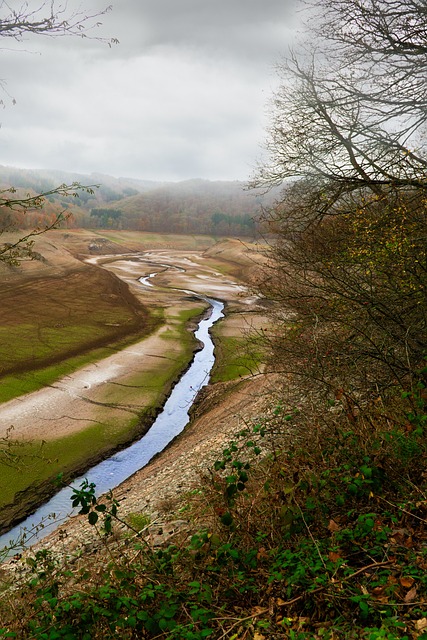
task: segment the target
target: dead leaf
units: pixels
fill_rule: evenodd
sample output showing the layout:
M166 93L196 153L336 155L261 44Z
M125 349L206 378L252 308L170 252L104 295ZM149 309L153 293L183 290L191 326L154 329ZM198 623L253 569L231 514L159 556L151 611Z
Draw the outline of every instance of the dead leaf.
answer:
M264 547L260 547L258 550L257 557L258 560L264 559L268 559L269 557L269 555Z
M298 629L299 629L305 624L306 624L310 623L311 619L308 617L299 617L298 620Z
M406 540L404 544L405 547L408 548L412 548L413 546L413 541L412 536L409 536Z
M416 587L412 587L414 588L410 589L405 596L404 600L405 602L409 602L414 601L417 595L417 591Z
M253 638L253 640L265 640L265 636L257 632L255 632Z
M415 629L418 631L422 631L426 629L427 627L427 618L421 618L423 619L416 620L414 624L415 624Z
M339 553L331 551L328 555L328 559L332 562L336 562L342 559L342 557Z
M329 522L327 529L332 533L339 531L340 529L339 525L332 519Z
M391 532L391 536L390 540L397 543L398 544L403 544L406 536L409 535L409 531L404 528L400 528L402 529L396 529Z
M415 581L412 577L408 576L406 577L401 577L399 580L400 585L405 588L409 588L408 589L412 587Z

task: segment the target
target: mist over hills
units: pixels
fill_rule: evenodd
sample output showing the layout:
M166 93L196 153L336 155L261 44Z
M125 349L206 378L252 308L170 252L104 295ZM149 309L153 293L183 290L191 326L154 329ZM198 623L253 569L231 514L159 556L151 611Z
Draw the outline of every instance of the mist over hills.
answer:
M181 182L159 182L122 177L118 178L98 173L88 175L57 170L29 170L0 166L0 187L4 190L14 187L17 191L12 198L49 192L61 184L70 184L77 182L91 188L93 192L81 191L77 198L60 196L56 194L48 195L41 210L28 211L25 216L20 212L0 211L2 218L2 228L31 228L35 225L50 224L62 210L69 216L63 226L71 227L123 229L175 233L192 233L251 236L255 234L258 219L263 207L271 205L274 200L274 193L264 194L246 190L245 183L237 181L213 181L194 179Z

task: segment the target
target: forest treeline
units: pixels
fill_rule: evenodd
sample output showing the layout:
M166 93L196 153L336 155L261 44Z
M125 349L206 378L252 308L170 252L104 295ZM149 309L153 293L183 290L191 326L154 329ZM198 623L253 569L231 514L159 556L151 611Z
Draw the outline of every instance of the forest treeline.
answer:
M64 219L61 224L69 228L88 228L121 229L158 232L247 236L253 236L263 207L273 202L273 195L246 191L244 183L236 181L229 182L223 181L192 180L176 183L164 183L112 177L98 174L85 175L54 171L38 171L0 167L0 184L3 190L16 189L12 197L32 196L52 191L59 183L70 184L74 182L92 187L89 191L79 190L77 196L52 193L46 197L41 207L18 210L2 209L2 229L13 228L28 229L52 225L60 214Z

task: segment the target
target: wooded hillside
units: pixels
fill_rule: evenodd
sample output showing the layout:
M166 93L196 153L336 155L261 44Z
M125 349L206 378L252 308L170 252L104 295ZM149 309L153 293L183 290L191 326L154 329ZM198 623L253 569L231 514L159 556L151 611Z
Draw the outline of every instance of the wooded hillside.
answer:
M61 184L79 183L91 187L94 193L79 191L77 198L54 194L48 195L41 208L29 209L25 212L5 210L1 213L3 229L43 227L52 224L58 215L63 212L64 218L63 225L72 228L105 228L176 233L253 236L263 207L273 202L273 196L247 190L243 182L212 182L205 180L190 180L179 183L160 183L107 176L98 174L84 175L53 171L34 171L0 167L0 184L4 190L11 188L17 189L10 198L46 193Z

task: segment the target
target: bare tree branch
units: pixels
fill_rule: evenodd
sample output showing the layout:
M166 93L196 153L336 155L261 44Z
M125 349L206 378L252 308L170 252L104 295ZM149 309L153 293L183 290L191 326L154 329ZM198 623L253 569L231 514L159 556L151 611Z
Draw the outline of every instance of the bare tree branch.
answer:
M34 9L30 9L29 3L25 2L18 8L13 8L9 2L3 0L0 4L0 37L13 39L21 41L27 33L50 37L67 36L78 36L84 38L93 38L106 42L110 45L119 42L114 38L109 39L92 35L94 30L101 26L100 18L112 9L111 5L99 12L69 11L67 3L57 3L53 0L49 2L43 2Z

